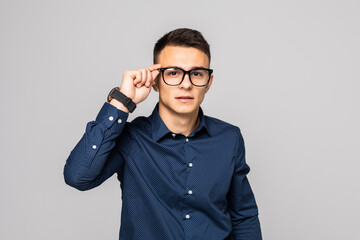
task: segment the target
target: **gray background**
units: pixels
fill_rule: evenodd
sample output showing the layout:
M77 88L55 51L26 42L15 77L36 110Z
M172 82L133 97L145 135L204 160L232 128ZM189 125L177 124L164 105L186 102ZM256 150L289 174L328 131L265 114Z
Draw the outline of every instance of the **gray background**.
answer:
M202 106L205 113L237 125L242 129L246 144L248 162L252 169L249 176L258 203L264 239L271 240L319 240L360 239L358 228L360 215L359 170L360 99L359 95L360 31L360 2L356 0L238 1L86 1L72 0L52 1L0 0L0 95L1 101L0 148L1 152L0 173L0 239L95 239L117 239L120 222L121 194L116 177L112 177L100 187L86 192L80 192L65 185L62 174L64 163L70 152L83 134L87 122L93 120L104 101L109 90L120 83L124 70L146 67L152 63L152 51L155 41L165 33L177 27L188 27L200 30L210 43L213 57L214 82ZM148 100L140 105L130 120L137 116L150 114L157 99L157 94L153 91Z

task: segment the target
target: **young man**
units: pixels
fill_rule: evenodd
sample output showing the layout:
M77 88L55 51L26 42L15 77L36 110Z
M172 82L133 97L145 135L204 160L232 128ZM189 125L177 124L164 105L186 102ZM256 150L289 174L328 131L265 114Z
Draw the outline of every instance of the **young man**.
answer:
M64 169L64 174L66 183L80 190L87 190L96 187L116 172L122 189L122 205L120 234L119 239L128 240L169 240L191 239L220 240L227 239L258 240L262 238L255 199L246 176L250 169L245 161L244 143L239 128L219 120L204 115L200 106L213 81L213 75L210 66L210 52L208 44L200 32L189 29L176 29L162 37L156 44L154 50L154 65L142 69L126 71L123 76L121 87L110 92L108 99L109 103L104 104L95 121L89 122L84 135L69 156ZM138 117L130 123L126 122L129 112L133 111L135 106L146 99L152 88L159 93L159 101L150 117Z

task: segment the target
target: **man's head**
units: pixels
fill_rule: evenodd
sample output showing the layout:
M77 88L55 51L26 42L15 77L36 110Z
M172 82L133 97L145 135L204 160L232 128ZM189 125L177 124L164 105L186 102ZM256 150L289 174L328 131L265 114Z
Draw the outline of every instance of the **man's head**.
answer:
M210 54L209 45L200 32L194 30L182 28L170 32L163 36L156 44L154 48L154 63L160 64L162 69L154 84L154 89L159 92L159 111L168 114L185 115L190 115L195 116L198 111L199 107L203 100L206 93L212 84L213 76L212 72L209 68L210 64ZM200 71L204 72L205 81L198 81ZM177 71L168 70L168 68L177 69ZM181 81L173 81L174 78Z
M161 38L157 42L154 47L153 58L154 64L158 63L158 56L163 49L167 46L172 46L191 47L195 48L203 52L207 55L210 67L210 62L211 58L210 49L209 45L200 32L192 29L184 28L180 28L172 31L166 34Z

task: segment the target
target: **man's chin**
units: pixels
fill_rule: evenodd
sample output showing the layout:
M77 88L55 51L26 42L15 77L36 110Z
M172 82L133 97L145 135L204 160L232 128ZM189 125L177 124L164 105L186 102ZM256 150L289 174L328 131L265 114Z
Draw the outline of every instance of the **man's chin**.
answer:
M181 115L186 116L190 115L195 114L198 112L199 106L198 106L194 103L178 103L168 104L170 105L163 103L163 105L160 101L160 108L163 108L163 110L167 109L166 111L170 113L171 112L177 115Z
M173 110L180 115L190 115L196 113L198 109L199 108L193 105L183 105L178 107L177 108Z

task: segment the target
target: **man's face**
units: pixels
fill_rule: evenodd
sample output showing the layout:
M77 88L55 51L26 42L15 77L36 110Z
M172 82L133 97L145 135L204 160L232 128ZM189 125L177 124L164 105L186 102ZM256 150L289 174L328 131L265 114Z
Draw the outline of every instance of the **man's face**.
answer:
M160 76L154 89L159 92L159 108L161 112L165 113L185 115L197 113L198 109L204 98L205 94L211 86L213 78L212 73L208 85L202 87L198 87L191 84L188 73L186 74L181 84L177 86L170 86L164 83L162 76ZM176 67L181 68L187 71L198 67L209 68L209 59L205 53L197 49L192 47L170 46L166 46L160 53L158 57L158 62L162 68L169 67Z

